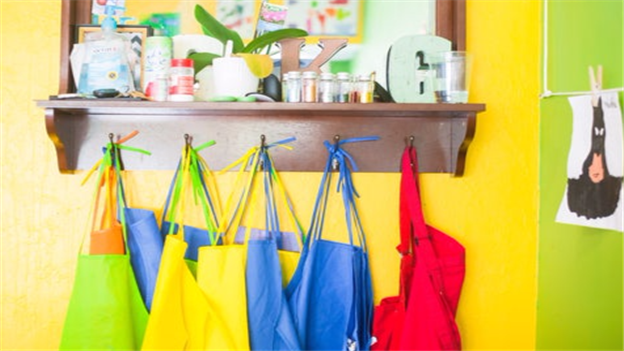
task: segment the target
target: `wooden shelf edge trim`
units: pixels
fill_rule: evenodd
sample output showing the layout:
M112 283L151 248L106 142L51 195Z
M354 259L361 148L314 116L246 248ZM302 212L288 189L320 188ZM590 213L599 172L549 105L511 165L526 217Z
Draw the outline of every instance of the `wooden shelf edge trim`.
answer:
M192 132L198 142L214 138L225 146L209 161L213 169L221 169L250 146L254 146L261 133L275 141L282 137L296 136L298 143L295 153L281 153L282 163L279 170L289 172L320 172L323 168L323 158L327 156L321 142L339 134L345 138L368 135L378 135L382 138L373 147L348 144L357 153L360 172L399 172L398 166L387 156L401 152L406 137L415 135L421 171L427 173L449 173L460 177L464 171L466 154L475 132L477 113L485 111L485 104L406 104L384 103L362 104L212 103L160 103L137 101L37 100L37 106L45 109L46 130L55 147L60 171L66 173L79 169L85 169L97 159L100 146L107 141L99 138L111 132L122 134L134 129L145 132L136 138L142 148L155 148L158 160L128 157L127 169L146 170L174 169L178 145L184 133Z

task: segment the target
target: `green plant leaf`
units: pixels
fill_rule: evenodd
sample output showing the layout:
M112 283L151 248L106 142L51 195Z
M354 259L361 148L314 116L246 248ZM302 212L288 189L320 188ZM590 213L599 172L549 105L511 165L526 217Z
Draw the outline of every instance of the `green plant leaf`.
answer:
M241 53L236 55L243 58L250 70L256 77L260 78L264 78L268 76L272 73L274 65L273 61L269 55L259 54L245 54Z
M256 52L256 51L283 39L289 38L302 37L309 35L305 30L293 28L287 28L285 29L281 29L266 33L258 37L253 40L239 52L242 53L252 53Z
M244 44L242 39L238 33L229 29L223 25L199 4L197 4L194 11L195 17L198 22L202 27L202 30L205 34L214 38L226 45L227 41L230 40L233 42L233 53L237 53L242 51L244 47Z
M204 67L211 65L214 58L222 57L221 55L210 53L203 52L199 53L195 52L188 55L188 58L192 59L194 63L194 70L195 74L199 73Z

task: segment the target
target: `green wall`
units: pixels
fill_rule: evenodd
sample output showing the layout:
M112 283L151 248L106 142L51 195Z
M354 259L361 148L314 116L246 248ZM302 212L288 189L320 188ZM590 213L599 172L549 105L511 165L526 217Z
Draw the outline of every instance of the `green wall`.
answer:
M540 196L537 324L536 349L550 349L623 350L623 244L621 232L555 223L556 214L566 186L566 167L572 132L572 111L566 96L556 96L540 100ZM624 86L624 0L603 1L589 0L576 1L550 0L547 4L547 16L544 28L547 32L548 89L554 92L589 91L588 66L603 65L603 89L615 88Z

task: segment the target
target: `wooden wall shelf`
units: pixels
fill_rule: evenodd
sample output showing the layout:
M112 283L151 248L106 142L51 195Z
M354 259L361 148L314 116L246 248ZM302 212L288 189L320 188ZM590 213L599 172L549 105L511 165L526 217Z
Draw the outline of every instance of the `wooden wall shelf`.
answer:
M109 100L38 100L37 105L45 109L47 131L56 148L59 168L62 172L90 168L101 156L101 149L108 141L109 132L120 138L136 129L140 133L126 144L152 151L151 156L128 152L122 155L126 169L139 170L175 169L184 141L184 134L192 135L195 146L212 139L218 143L201 152L213 171L221 169L241 156L247 149L260 143L260 136L265 135L268 143L295 136L297 140L292 143L293 150L275 149L272 153L279 171L315 172L322 171L328 155L322 141L332 141L335 135L345 138L376 135L382 138L377 141L348 144L344 148L353 155L361 172L398 172L401 153L408 137L412 136L419 153L419 164L421 172L463 174L466 153L475 131L477 113L485 110L485 104L419 104L375 103L371 104L232 102L223 103L195 102L186 103Z

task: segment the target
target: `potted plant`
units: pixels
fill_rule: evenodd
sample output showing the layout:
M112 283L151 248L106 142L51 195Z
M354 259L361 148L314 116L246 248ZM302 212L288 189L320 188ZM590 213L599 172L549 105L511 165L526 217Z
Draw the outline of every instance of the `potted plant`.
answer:
M204 34L214 38L223 43L224 47L228 47L228 41L231 41L231 55L244 58L251 72L258 78L264 78L271 74L273 67L273 62L269 55L265 54L260 54L261 51L273 44L283 39L307 36L308 34L305 30L292 28L281 29L265 33L255 38L246 45L238 33L226 27L222 24L200 5L196 4L194 12L195 17L201 26ZM200 71L207 66L212 65L214 59L224 56L219 54L200 52L196 52L188 55L188 57L194 60L194 68L196 73Z

